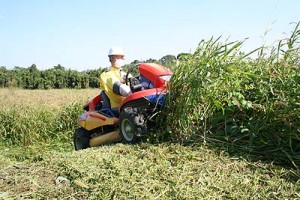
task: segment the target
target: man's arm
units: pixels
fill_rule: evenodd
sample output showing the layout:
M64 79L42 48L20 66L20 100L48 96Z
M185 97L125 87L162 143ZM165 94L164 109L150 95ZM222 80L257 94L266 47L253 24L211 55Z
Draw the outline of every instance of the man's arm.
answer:
M113 92L119 95L127 97L128 95L132 93L129 86L125 84L121 84L123 83L117 81L117 83L116 81L113 85Z
M119 81L115 79L114 78L109 76L110 75L106 73L102 73L100 77L100 83L101 89L105 91L105 92L112 91L116 94L119 95L127 97L130 93L131 95L131 92L130 87L125 84L123 84Z

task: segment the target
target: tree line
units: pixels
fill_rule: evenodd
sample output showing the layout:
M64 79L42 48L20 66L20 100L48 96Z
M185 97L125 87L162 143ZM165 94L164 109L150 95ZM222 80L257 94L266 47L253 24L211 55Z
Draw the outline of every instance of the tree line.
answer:
M50 69L42 70L38 70L35 64L32 64L29 68L17 67L11 70L6 69L4 66L0 67L0 87L16 87L26 89L54 89L71 88L82 89L90 87L95 87L99 86L97 77L105 70L101 68L96 70L90 70L82 72L79 72L75 70L67 69L59 64Z
M39 70L35 64L30 65L32 66L26 68L22 67L14 67L12 70L8 69L4 66L0 66L0 87L4 88L7 87L14 87L26 89L52 89L73 88L77 89L94 88L99 88L99 78L101 73L107 70L107 68L102 68L84 71L80 72L76 70L67 69L59 64L49 69L43 70ZM174 67L176 62L176 57L172 55L167 55L158 60L152 59L141 61L135 60L129 64L125 65L124 68L126 69L131 66L138 63L145 62L157 63L170 68Z

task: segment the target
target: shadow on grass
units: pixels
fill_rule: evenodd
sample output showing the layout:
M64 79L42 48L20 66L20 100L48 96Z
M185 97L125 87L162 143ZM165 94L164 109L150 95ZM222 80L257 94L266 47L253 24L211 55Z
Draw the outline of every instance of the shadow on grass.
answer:
M261 138L253 139L248 136L242 138L237 135L225 136L221 132L220 135L213 134L207 135L204 138L203 134L196 134L187 138L183 139L176 138L175 136L164 132L157 133L152 133L150 134L157 135L144 140L142 141L154 144L161 143L178 143L184 146L188 146L198 148L196 147L205 146L220 155L226 152L230 157L248 161L248 162L261 163L269 165L270 169L274 167L279 170L284 169L279 177L293 183L299 182L300 178L300 150L299 146L300 142L295 139L286 142L276 143L279 140L270 139L268 140L268 137L274 137L271 135L267 136L263 139L270 141L268 143L262 142ZM291 146L296 148L292 149Z
M290 182L294 183L299 182L300 178L300 152L298 151L296 152L285 146L277 147L275 143L274 145L270 144L267 145L257 142L251 145L245 140L233 140L233 138L229 141L223 141L214 137L207 137L205 138L197 136L199 137L192 142L183 142L183 146L195 146L195 147L203 145L215 151L219 154L222 152L227 152L230 157L246 160L250 162L259 162L267 164L271 164L277 168L284 168L285 172L280 177Z

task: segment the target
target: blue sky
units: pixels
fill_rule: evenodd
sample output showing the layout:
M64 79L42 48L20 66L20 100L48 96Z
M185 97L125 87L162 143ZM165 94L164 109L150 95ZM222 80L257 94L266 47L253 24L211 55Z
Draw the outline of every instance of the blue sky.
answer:
M136 0L119 1L115 0L108 1L96 0L72 0L0 0L0 66L5 66L10 69L15 66L28 67L35 62L39 69L47 69L59 64L67 68L79 70L93 69L110 66L106 55L110 47L116 45L122 45L126 52L126 64L136 60L145 60L149 58L158 59L167 54L177 55L179 53L193 51L201 40L222 35L223 40L229 37L231 41L249 38L243 46L246 51L255 49L265 43L272 44L277 40L284 37L292 31L295 26L289 23L300 21L300 0L250 0L246 1L238 0L179 0L175 1L149 0L140 1ZM264 33L269 30L265 38Z

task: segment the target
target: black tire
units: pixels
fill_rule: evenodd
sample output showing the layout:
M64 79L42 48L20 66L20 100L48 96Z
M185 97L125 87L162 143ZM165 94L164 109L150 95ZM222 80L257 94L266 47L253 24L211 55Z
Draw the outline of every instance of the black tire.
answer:
M75 130L74 134L73 143L74 141L74 146L76 151L88 148L89 147L90 135L88 131L83 128L79 128Z
M132 144L133 144L139 141L140 139L140 137L136 134L139 132L139 128L137 124L135 119L137 115L133 112L133 109L129 108L127 108L123 110L120 115L119 125L120 131L120 135L122 139L125 143Z

